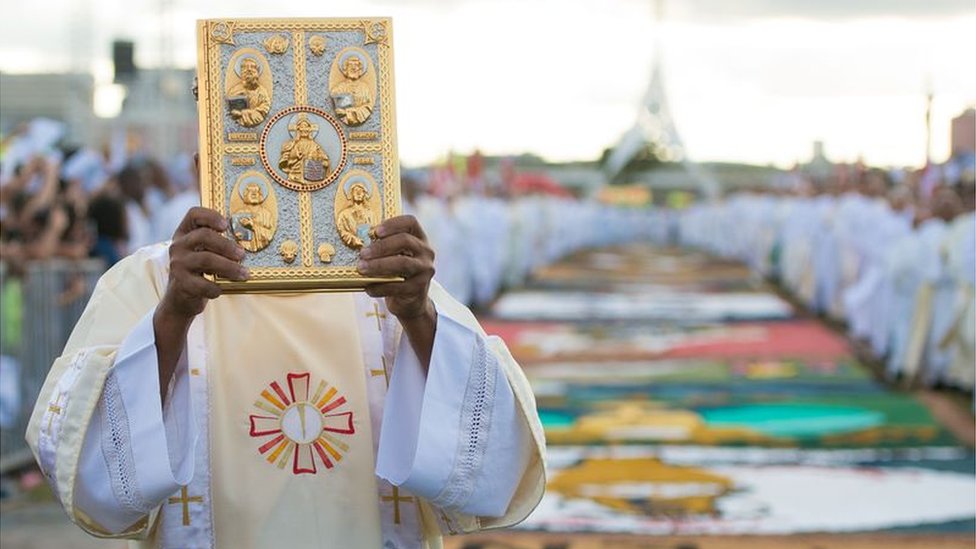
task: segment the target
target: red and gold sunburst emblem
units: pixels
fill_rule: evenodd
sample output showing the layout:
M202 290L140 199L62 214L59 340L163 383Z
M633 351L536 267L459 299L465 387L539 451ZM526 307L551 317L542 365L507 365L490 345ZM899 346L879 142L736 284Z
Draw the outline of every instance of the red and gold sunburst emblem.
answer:
M293 474L317 474L319 464L330 470L350 448L340 437L354 434L353 411L340 411L346 403L345 397L339 394L337 388L324 381L319 381L313 397L309 398L311 375L307 372L302 374L291 373L287 375L288 394L276 380L261 392L261 397L253 404L264 413L250 415L250 436L261 439L258 451L270 463L283 470L291 460Z

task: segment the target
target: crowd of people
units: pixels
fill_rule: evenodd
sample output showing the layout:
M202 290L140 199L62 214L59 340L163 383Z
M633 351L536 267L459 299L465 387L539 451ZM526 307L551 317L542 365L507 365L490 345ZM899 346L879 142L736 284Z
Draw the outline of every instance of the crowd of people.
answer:
M21 273L26 262L59 258L77 260L91 257L101 259L108 267L141 246L170 238L184 210L198 202L189 156L177 159L165 166L146 154L120 158L112 152L85 147L64 147L59 144L63 131L56 122L39 120L24 126L5 138L0 176L0 257L12 274Z
M697 205L684 214L679 225L681 242L747 262L758 274L775 279L813 311L846 323L852 337L858 340L878 359L884 361L887 378L907 383L973 389L976 366L973 337L976 332L976 297L973 290L976 273L976 202L971 168L949 178L931 167L895 183L890 172L863 169L849 176L807 181L792 188L737 193L718 203Z

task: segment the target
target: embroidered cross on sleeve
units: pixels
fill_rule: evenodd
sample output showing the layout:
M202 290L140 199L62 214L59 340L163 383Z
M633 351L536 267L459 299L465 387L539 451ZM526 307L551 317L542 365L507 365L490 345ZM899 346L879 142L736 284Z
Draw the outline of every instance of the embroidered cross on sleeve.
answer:
M387 314L380 311L377 303L374 302L373 305L374 311L372 312L366 313L367 318L371 316L376 318L377 329L380 331L382 330L381 325L381 319L387 318Z
M184 486L181 489L179 497L172 497L168 498L168 504L182 504L182 524L187 527L191 524L189 512L189 503L203 503L203 496L188 496L188 487Z

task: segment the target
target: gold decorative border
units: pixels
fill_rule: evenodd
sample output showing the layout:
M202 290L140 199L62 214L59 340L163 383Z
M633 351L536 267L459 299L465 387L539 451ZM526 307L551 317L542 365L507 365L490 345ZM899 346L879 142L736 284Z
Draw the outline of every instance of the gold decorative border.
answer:
M299 106L308 105L308 93L306 67L306 54L304 50L304 32L296 30L292 33L294 69L294 104Z
M312 224L313 219L312 212L312 198L310 192L303 192L299 194L299 212L301 240L302 241L301 248L303 265L307 268L313 266L313 258L312 249L313 245Z
M376 40L381 109L379 143L346 143L348 152L368 152L380 154L383 180L383 220L400 214L400 192L395 117L392 21L388 18L342 18L336 19L227 19L199 20L197 26L199 98L198 102L201 179L201 193L203 204L227 216L226 194L229 190L224 182L224 154L254 154L259 151L257 145L225 144L224 139L224 122L222 107L220 47L235 47L234 34L246 32L285 32L291 35L296 77L305 71L305 32L324 33L343 31L358 31L364 33L364 44L377 37L367 31L379 23L385 31L380 40ZM303 267L256 267L251 270L251 279L245 282L236 282L220 279L215 280L226 292L339 291L363 288L366 284L389 280L362 277L352 266L315 266L311 232L311 200L306 211L310 222L302 221ZM304 79L296 78L296 105L307 103L307 86Z

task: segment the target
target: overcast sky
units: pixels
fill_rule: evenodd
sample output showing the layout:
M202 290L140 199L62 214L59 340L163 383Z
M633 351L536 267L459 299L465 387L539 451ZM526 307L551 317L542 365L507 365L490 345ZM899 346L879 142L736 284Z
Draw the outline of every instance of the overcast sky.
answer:
M147 67L161 61L162 29L170 28L173 39L172 62L188 68L195 64L194 20L207 16L394 16L399 140L402 158L411 165L431 161L450 149L466 153L477 147L490 154L532 151L554 160L595 158L632 124L649 77L656 44L661 44L669 98L679 131L693 160L788 164L810 157L812 140L822 139L831 158L851 161L862 155L870 164L917 165L924 161L926 83L935 91L933 153L938 161L947 155L949 119L976 102L973 37L976 33L976 9L970 0L671 0L664 24L655 24L653 4L647 0L462 0L270 2L266 0L215 0L202 7L195 0L46 0L40 3L5 0L0 21L0 71L49 72L80 66L94 70L101 80L111 79L110 41L117 36L137 40L137 61Z

